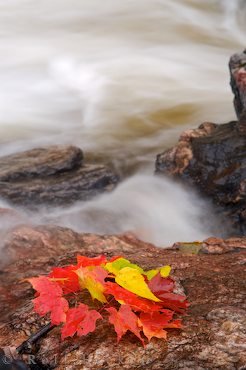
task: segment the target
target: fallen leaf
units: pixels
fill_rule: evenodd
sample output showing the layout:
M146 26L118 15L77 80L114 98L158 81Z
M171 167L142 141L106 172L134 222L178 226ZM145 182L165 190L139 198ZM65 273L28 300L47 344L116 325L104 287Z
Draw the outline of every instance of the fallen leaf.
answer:
M142 336L141 338L140 330L138 326L138 317L131 309L129 305L121 305L118 311L113 307L107 308L106 309L106 310L109 314L109 321L114 327L117 334L117 341L119 342L122 337L128 330L135 334L140 340L144 346L144 342Z
M116 275L120 272L119 271L126 267L131 267L129 268L135 269L141 273L141 274L144 273L143 269L138 266L139 265L133 264L128 260L124 258L120 257L121 258L118 258L112 262L108 262L105 266L105 269L111 273L115 275Z
M165 293L161 294L157 294L157 296L161 299L163 306L163 307L171 309L176 312L183 313L185 309L186 310L189 305L187 300L185 296L172 293Z
M149 312L158 311L163 307L157 303L154 302L144 298L142 298L131 292L112 282L106 282L105 287L105 293L108 294L112 295L120 304L125 304L129 305L132 309L132 310L137 311Z
M168 277L171 271L171 266L167 265L160 268L160 273L161 277L165 278Z
M148 283L148 285L150 289L155 295L164 293L168 292L172 292L174 288L174 282L170 277L166 278L163 278L159 272L158 274L153 277Z
M34 310L41 316L43 316L50 312L51 324L53 325L57 325L61 323L66 321L66 312L68 311L69 307L68 303L66 299L62 297L63 293L62 289L56 282L52 282L47 276L40 276L40 277L29 279L28 280L32 285L34 289L39 293L38 297L33 300L34 306Z
M77 262L79 267L95 266L99 266L106 263L107 260L105 256L103 255L95 257L92 257L92 258L84 256L78 255L77 258Z
M80 290L79 280L77 275L74 271L77 267L72 265L63 268L57 267L53 268L51 273L49 275L51 281L54 281L58 283L63 290L64 294L72 293L76 292Z
M175 320L171 322L173 316L173 312L168 310L164 310L166 311L162 313L157 312L149 313L141 313L140 316L139 320L139 324L142 328L144 334L148 339L150 341L152 337L163 338L161 339L166 339L167 333L164 329L169 328L181 328L181 324L180 320Z
M168 265L162 267L161 268L155 269L150 270L144 273L147 277L149 281L150 280L159 273L162 277L166 277L169 276L171 269L172 268Z
M96 310L89 310L89 307L86 305L81 303L78 307L69 309L67 313L67 318L66 323L62 329L61 334L62 332L62 339L74 336L75 332L79 336L83 336L89 333L94 331L96 327L96 321L103 318Z
M178 247L180 251L181 252L185 254L197 255L200 251L203 243L201 242L186 243L182 242L183 243L179 243L179 247Z
M134 293L141 297L149 299L153 301L158 302L161 300L155 296L151 291L146 283L144 278L142 274L137 270L133 268L127 267L125 267L119 271L115 278L115 280L119 285L133 293Z
M105 280L104 282L105 279L108 275L106 271L102 267L98 266L91 268L91 266L87 267L81 267L75 271L79 278L79 283L81 288L83 289L87 289L90 293L92 298L97 300L103 303L107 302L106 298L103 293L104 293L105 287L104 289Z

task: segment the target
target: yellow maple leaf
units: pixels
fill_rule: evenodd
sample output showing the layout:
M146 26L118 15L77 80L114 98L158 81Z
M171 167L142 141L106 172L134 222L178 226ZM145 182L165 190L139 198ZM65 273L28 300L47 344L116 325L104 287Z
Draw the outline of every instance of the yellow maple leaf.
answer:
M163 278L168 277L171 271L171 266L167 265L160 268L160 274Z
M158 302L160 301L150 290L147 285L142 274L137 270L133 268L129 267L125 267L120 270L116 276L115 281L121 286L131 292L136 294L141 297L149 299L153 301Z
M82 289L87 289L91 295L92 298L97 300L103 303L107 302L106 298L103 293L104 293L104 287L102 283L103 276L99 276L103 274L102 273L103 269L100 267L96 267L93 269L89 267L80 267L79 269L75 271L79 278L79 283ZM100 273L99 271L100 268Z
M147 277L149 281L150 280L159 273L160 273L160 275L164 278L169 276L171 270L171 266L167 265L160 268L156 269L154 269L150 270L144 273Z

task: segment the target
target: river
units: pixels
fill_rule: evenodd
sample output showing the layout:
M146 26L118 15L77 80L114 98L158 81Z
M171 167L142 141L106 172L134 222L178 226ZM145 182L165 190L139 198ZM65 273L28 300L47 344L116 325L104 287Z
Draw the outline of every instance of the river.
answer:
M235 119L229 82L228 63L230 55L245 48L246 32L246 0L76 0L0 0L0 156L43 145L56 144L74 144L82 148L87 159L108 163L116 169L124 180L115 191L85 204L81 201L68 209L44 209L35 217L37 222L44 222L47 212L62 225L73 227L77 230L105 233L132 231L142 238L163 246L178 240L201 239L213 233L221 234L219 224L215 227L217 216L207 203L192 192L164 178L153 177L155 156L175 143L183 130L197 126L204 121L220 123Z

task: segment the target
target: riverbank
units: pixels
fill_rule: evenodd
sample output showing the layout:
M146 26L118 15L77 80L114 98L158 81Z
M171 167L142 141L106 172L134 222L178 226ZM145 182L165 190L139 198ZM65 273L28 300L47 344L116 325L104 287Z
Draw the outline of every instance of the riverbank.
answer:
M69 229L52 226L33 227L23 226L9 234L5 247L5 253L17 257L17 261L8 263L0 272L4 279L1 285L1 311L0 346L7 347L16 347L49 322L47 317L41 318L34 313L32 305L33 291L25 280L30 277L48 273L52 267L74 263L77 253L92 257L103 254L109 257L122 255L146 269L150 269L165 264L172 265L172 275L175 279L179 293L185 292L190 303L188 314L183 317L184 328L180 331L168 329L168 341L153 339L144 349L140 342L128 333L117 346L114 331L107 325L100 325L94 334L81 338L72 338L61 341L59 330L54 329L39 339L23 357L27 362L30 357L43 369L79 369L144 369L148 368L153 369L220 369L227 370L244 368L246 358L243 349L246 338L244 328L245 321L244 300L244 267L246 256L246 238L224 240L213 238L206 240L197 249L197 245L177 244L167 249L161 249L136 239L133 235L111 236L100 236L88 234L79 234Z
M190 303L188 313L184 318L184 327L180 332L169 330L167 343L154 339L144 348L128 333L120 344L116 345L113 331L103 325L87 338L67 339L62 343L58 329L53 329L43 336L19 357L28 362L31 358L40 369L88 369L170 369L219 369L223 370L244 369L246 361L244 346L246 339L244 327L245 319L244 283L246 252L245 226L245 194L246 144L245 127L246 65L244 61L246 53L232 57L230 64L235 103L239 120L222 125L205 123L197 129L183 133L177 146L158 156L156 166L158 172L163 172L195 185L220 207L228 224L233 224L233 234L239 232L242 236L225 239L212 237L199 242L185 243L181 241L164 249L140 240L132 233L117 235L100 235L76 232L72 229L50 224L35 226L19 211L6 208L0 210L1 221L4 226L1 231L1 252L3 256L0 269L1 277L0 295L1 305L0 345L6 352L18 357L15 348L49 322L47 316L41 319L35 314L31 302L34 293L25 279L48 273L52 267L68 265L74 262L78 253L91 257L104 254L108 257L122 255L147 269L167 264L171 265L177 291L186 294ZM68 202L83 201L102 192L113 192L118 180L118 176L105 166L85 167L81 150L75 147L53 147L44 149L36 149L0 159L1 167L0 176L2 197L26 210L42 206L42 200L48 204L61 204L65 206Z

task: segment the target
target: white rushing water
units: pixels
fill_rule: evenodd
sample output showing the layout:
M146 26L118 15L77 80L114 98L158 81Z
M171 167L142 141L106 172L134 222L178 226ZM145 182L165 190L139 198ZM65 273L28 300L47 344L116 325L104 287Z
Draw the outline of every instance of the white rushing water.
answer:
M134 231L143 238L161 244L183 239L188 240L206 237L212 231L204 220L209 212L196 196L181 187L166 180L162 181L153 177L155 155L175 143L182 130L196 126L205 120L224 122L235 118L229 84L228 61L230 55L245 48L246 37L246 0L104 0L41 0L0 0L0 156L41 145L56 144L74 144L80 146L88 156L93 155L109 160L121 172L134 174L114 192L86 204L79 203L70 209L49 211L60 218L60 223L85 231L111 232Z

